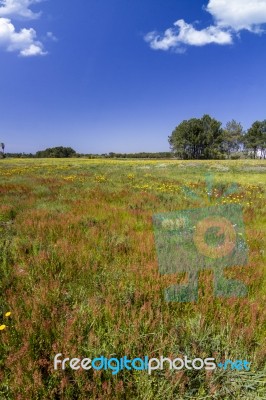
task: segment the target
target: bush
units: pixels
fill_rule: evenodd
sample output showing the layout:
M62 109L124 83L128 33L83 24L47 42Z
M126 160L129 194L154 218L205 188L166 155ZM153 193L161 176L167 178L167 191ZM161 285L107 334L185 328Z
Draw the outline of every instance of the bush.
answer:
M39 158L67 158L71 157L76 156L76 151L74 150L70 147L66 147L60 146L61 147L48 148L45 150L36 152L36 157Z

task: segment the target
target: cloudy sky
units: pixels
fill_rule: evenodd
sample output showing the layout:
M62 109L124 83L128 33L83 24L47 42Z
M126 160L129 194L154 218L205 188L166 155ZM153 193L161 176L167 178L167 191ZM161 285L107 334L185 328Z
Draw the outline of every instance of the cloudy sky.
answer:
M69 145L81 152L106 152L165 151L169 149L167 137L182 120L208 113L224 123L234 118L248 128L254 120L266 119L266 32L266 0L90 0L73 2L58 0L0 0L0 141L6 142L6 150L30 152L56 145Z

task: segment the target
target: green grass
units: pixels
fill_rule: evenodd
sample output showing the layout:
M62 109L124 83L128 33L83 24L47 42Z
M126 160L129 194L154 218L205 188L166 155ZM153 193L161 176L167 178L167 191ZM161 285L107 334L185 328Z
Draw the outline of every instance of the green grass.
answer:
M266 297L265 274L265 204L266 162L249 160L237 161L130 161L69 159L65 160L10 160L0 162L0 258L1 278L0 323L8 326L0 332L0 399L146 399L198 399L266 399L265 303ZM158 269L152 222L152 214L214 205L219 203L242 204L250 254L248 266L229 269L225 274L243 281L249 288L248 296L242 299L220 299L213 296L213 276L211 270L200 273L199 303L167 303L164 299L164 290L167 286L185 280L183 275L160 276ZM124 371L115 376L109 371L53 371L53 356L61 352L66 357L95 357L100 355L120 357L166 356L213 357L220 359L247 359L252 363L250 372L223 371L154 371L150 376L146 372ZM206 173L213 173L215 193L209 200L205 183ZM239 183L239 193L231 195L222 203L221 194L234 182ZM197 193L200 199L193 198L183 191L184 186ZM4 317L7 310L12 312L11 317Z

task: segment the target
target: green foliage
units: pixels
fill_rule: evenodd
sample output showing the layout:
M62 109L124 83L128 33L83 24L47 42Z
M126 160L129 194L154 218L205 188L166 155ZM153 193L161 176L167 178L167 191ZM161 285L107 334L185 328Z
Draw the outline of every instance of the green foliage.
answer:
M35 156L34 154L30 153L26 153L22 152L24 153L5 153L6 158L34 158Z
M247 150L251 150L253 154L253 158L256 158L258 152L260 157L265 159L266 155L266 120L263 121L255 121L247 132L245 136L245 145L247 149Z
M227 123L224 130L223 135L223 150L227 155L228 159L229 158L231 154L239 151L242 146L243 148L243 128L241 124L237 122L233 119L233 120Z
M201 119L193 118L192 119L183 121L180 125L176 127L169 138L169 142L172 149L177 155L179 158L186 159L215 159L222 158L223 148L222 149L223 131L220 122L212 118L208 115L204 115Z
M125 158L144 159L168 159L172 158L172 153L170 152L158 152L154 153L150 152L128 153L117 153L111 152L106 156L109 158Z
M266 158L266 120L262 121L255 121L245 134L241 124L233 119L227 123L224 129L221 128L221 123L208 115L204 115L201 119L193 118L189 120L185 120L179 125L175 129L169 137L169 141L172 151L181 159L219 159L230 158L237 159L243 157L248 157L252 154L252 158Z
M59 147L47 148L46 150L40 151L37 152L36 155L37 158L67 158L75 156L76 154L75 150L74 150L70 147L65 147L61 146Z
M5 151L4 153L5 148L5 144L4 143L0 143L0 147L2 151L0 151L0 159L3 158L5 158Z

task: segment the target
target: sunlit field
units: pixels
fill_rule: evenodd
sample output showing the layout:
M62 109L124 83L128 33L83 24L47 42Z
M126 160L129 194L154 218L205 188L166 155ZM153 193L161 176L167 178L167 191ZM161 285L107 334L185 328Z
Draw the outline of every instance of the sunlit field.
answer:
M129 399L157 400L184 399L266 399L266 328L265 244L266 208L265 198L266 176L266 162L262 160L210 161L169 161L57 159L0 160L0 266L1 270L0 333L0 399L28 400L33 399ZM199 301L192 303L165 302L164 289L172 284L185 282L185 275L160 275L154 239L152 216L157 213L210 206L218 204L242 204L249 252L249 266L226 269L226 276L240 280L248 286L248 295L243 298L215 298L213 294L213 272L200 272ZM156 370L150 375L145 371L122 371L115 375L110 371L54 370L53 359L58 352L67 357L93 358L102 355L109 357L176 357L186 355L191 358L245 359L252 363L250 371L224 370ZM209 173L213 174L213 188L209 197L204 176ZM238 192L222 197L227 188L234 182L238 184Z

